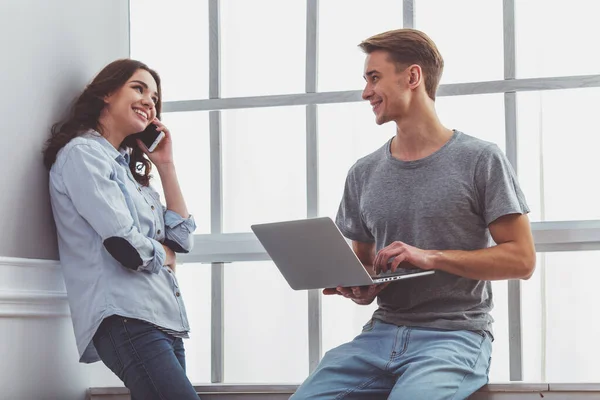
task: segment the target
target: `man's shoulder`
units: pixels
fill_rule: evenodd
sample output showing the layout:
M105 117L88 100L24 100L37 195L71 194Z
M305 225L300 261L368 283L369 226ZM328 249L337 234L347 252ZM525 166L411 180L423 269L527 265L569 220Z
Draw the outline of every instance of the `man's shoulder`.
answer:
M454 146L455 155L460 155L460 159L467 163L469 162L476 161L483 156L491 156L499 154L502 154L502 150L495 143L481 139L459 131L459 135L456 141L456 146Z
M495 143L478 138L470 135L461 131L458 131L459 135L457 142L462 148L477 151L490 150L492 147L497 146Z
M378 149L358 159L355 163L350 169L350 173L362 173L366 171L371 169L373 166L378 165L381 161L385 159L387 155L386 150L389 146L390 139Z

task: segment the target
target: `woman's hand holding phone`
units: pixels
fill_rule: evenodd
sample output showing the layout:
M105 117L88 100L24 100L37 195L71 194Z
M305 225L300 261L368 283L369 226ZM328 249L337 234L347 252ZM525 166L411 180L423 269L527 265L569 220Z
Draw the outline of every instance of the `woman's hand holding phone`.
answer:
M148 157L152 163L158 167L162 165L173 163L173 158L171 134L167 127L158 119L155 119L151 122L157 126L157 131L163 132L165 136L156 147L153 152L149 152L148 149L141 140L137 139L137 143L140 148Z
M164 124L156 118L153 122L165 136L153 152L149 152L142 142L138 140L138 145L156 167L159 174L163 189L167 209L172 211L178 214L184 218L188 218L189 214L178 182L173 156L171 134Z

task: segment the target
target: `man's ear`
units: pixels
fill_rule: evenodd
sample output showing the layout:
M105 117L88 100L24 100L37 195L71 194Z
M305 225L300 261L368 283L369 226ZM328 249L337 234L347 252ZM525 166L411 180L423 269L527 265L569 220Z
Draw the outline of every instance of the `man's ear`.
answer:
M422 79L422 70L420 66L415 64L416 65L412 65L408 68L409 78L409 85L415 85L419 83Z

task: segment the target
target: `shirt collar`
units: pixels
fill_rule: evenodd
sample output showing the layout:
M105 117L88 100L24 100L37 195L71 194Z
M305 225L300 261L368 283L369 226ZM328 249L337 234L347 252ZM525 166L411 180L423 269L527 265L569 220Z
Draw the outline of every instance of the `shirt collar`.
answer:
M118 162L122 160L128 166L130 159L130 149L124 148L115 149L113 145L103 136L95 130L91 130L82 135L83 136L89 138L99 143L106 152L110 157Z

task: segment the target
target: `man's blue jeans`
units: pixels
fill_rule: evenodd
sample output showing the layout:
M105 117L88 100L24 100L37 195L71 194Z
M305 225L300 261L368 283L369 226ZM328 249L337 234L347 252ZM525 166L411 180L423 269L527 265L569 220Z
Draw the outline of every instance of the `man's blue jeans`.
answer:
M333 349L326 353L318 367L305 381L290 400L318 399L371 400L387 399L400 400L464 400L487 382L491 356L491 340L484 331L452 331L391 325L378 320L372 320L363 327L363 332L352 341Z
M139 320L117 316L112 316L105 319L100 326L93 339L94 344L104 364L116 374L130 391L132 400L195 400L199 399L185 372L185 354L182 339L171 336L151 324Z

